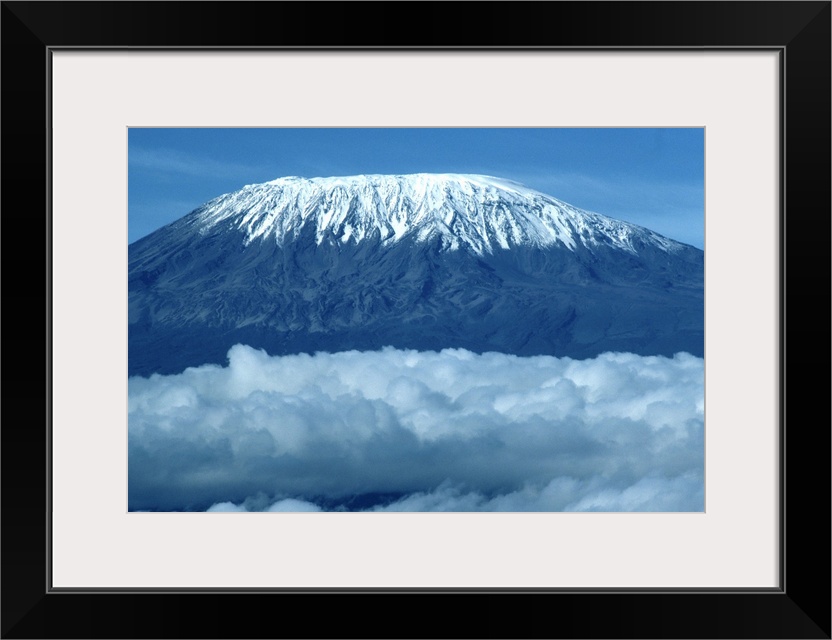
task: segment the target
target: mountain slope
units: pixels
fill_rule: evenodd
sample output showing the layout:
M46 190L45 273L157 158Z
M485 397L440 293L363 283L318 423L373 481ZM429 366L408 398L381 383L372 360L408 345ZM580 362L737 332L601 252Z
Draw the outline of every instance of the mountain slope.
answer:
M529 355L544 354L584 358L614 350L667 355L679 351L703 355L703 252L637 226L578 209L516 183L485 176L415 174L408 176L359 176L340 178L283 178L216 198L183 218L129 246L129 374L175 373L189 366L224 362L228 348L239 341L275 354L394 347L436 350L451 347Z

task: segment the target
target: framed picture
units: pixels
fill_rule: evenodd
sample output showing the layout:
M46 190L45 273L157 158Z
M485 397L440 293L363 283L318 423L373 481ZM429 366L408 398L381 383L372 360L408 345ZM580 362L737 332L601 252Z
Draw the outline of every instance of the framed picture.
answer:
M223 637L343 635L358 601L384 605L401 617L424 597L467 624L444 634L574 637L830 637L828 428L806 429L827 413L828 378L808 374L819 336L829 336L830 3L606 3L601 21L596 3L483 4L461 33L453 11L469 5L413 3L398 44L370 27L366 17L391 19L403 9L352 4L248 3L29 3L3 2L3 188L5 333L7 338L3 448L3 636L8 637ZM436 513L297 513L339 504L313 499L323 488L259 500L257 484L233 499L203 491L205 471L225 473L220 448L206 448L198 469L178 448L172 427L129 448L127 406L140 398L123 383L128 357L128 169L134 133L163 127L199 130L430 130L690 129L703 132L705 225L704 508L614 508L609 489L592 497L602 513L509 507L501 513ZM312 629L298 618L276 631L264 611L296 604L304 596L334 613ZM141 363L152 393L175 405L192 390L170 384L162 365ZM654 507L679 489L668 448L653 500ZM170 466L128 479L152 444ZM255 350L234 353L248 363L215 384L232 391L259 356ZM159 147L179 172L207 173L168 143ZM510 604L512 613L485 620L477 615L486 600ZM417 619L404 635L436 636L435 622ZM215 415L188 409L193 429L208 429ZM257 511L245 514L181 513L189 503L204 509ZM385 634L384 628L367 619L354 627L358 635ZM393 495L368 506L386 507L414 496ZM406 448L398 469L406 476L413 452ZM239 450L253 443L232 438L223 445ZM289 507L293 513L264 513L268 507ZM374 360L366 371L382 372L386 364ZM208 619L206 606L229 615ZM178 337L166 352L182 354ZM29 352L9 359L17 343ZM541 606L555 614L542 622Z

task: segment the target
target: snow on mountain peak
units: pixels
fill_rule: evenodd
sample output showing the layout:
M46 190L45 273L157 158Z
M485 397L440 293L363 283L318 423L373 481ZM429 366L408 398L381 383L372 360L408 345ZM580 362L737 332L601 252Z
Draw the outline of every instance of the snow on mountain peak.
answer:
M420 242L439 237L445 249L455 250L465 247L480 255L520 245L546 247L559 244L574 251L578 243L590 248L602 244L637 253L634 240L653 245L666 251L673 251L684 246L641 227L582 210L513 181L485 175L419 173L408 175L362 175L324 178L282 177L262 184L252 184L208 202L194 212L202 233L207 233L218 224L229 225L245 232L246 245L258 239L273 238L279 245L296 237L305 226L314 225L317 242L349 243L376 236L385 245L407 237Z

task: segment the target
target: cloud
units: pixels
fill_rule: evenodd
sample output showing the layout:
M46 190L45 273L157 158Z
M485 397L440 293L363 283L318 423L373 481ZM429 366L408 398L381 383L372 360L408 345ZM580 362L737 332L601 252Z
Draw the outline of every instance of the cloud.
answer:
M684 353L671 358L609 353L585 361L545 356L523 358L499 353L474 354L464 350L420 352L387 348L380 351L270 357L265 352L238 345L229 350L229 365L192 368L178 375L129 379L129 498L131 510L292 511L310 510L505 511L701 511L703 507L704 440L703 360Z
M247 500L245 503L237 505L231 502L225 502L214 504L206 510L209 512L245 512L256 511L279 512L314 512L321 511L321 507L305 501L293 499L284 499L259 508Z
M241 163L217 160L172 149L156 148L152 149L144 148L132 145L129 152L129 161L131 168L203 178L208 177L225 178L231 175L246 176L257 172L258 167Z

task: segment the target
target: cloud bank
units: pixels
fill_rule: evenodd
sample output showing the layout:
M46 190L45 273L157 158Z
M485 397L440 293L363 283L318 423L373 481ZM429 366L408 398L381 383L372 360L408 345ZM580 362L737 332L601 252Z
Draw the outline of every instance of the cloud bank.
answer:
M523 357L494 353L476 354L463 350L421 352L388 348L376 351L274 357L239 344L229 351L229 366L205 365L176 375L129 378L129 506L130 510L291 511L344 510L441 511L702 511L704 504L704 360L685 353L671 358L609 353L585 361L545 356Z

